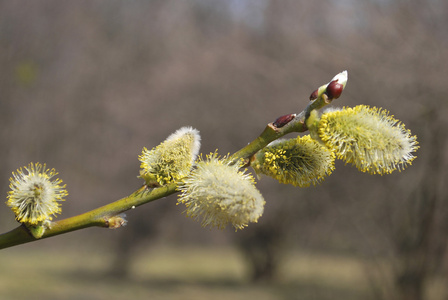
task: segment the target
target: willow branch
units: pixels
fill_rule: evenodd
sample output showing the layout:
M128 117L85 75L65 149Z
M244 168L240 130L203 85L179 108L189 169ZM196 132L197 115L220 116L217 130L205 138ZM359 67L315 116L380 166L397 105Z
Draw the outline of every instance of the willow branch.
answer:
M326 94L323 94L316 99L310 102L304 110L289 121L281 127L277 127L274 122L268 124L262 133L253 141L239 151L232 155L232 161L235 162L242 159L246 163L251 156L268 145L270 143L282 137L287 134L295 132L304 132L308 130L305 123L312 110L319 109L331 103L331 101Z
M160 187L150 188L146 185L140 188L129 196L98 208L79 215L50 223L49 227L37 235L32 233L32 229L22 225L6 233L0 234L0 249L6 248L54 236L89 227L97 227L114 228L119 227L112 223L114 218L127 211L136 207L155 200L163 198L176 192L177 188L177 183L171 183ZM236 163L242 159L248 166L250 157L273 141L289 133L296 132L303 132L307 130L306 121L312 110L319 109L329 104L334 97L328 97L328 92L339 93L336 98L343 92L341 87L326 89L332 84L338 81L334 80L318 89L328 90L324 93L318 93L314 99L312 99L304 110L298 114L292 114L280 117L275 122L269 123L261 134L254 140L246 146L231 156L233 163ZM312 95L318 92L317 89Z

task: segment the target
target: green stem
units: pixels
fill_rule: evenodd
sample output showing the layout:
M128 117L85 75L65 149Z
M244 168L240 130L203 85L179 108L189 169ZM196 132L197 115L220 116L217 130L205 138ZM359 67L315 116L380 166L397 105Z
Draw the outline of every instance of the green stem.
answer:
M41 239L61 234L93 226L104 227L108 227L109 218L117 215L141 205L167 196L176 192L177 184L173 183L154 189L149 189L145 186L139 189L129 196L93 210L79 215L51 223L51 227L46 229ZM17 245L34 241L39 239L36 239L23 224L9 232L0 235L0 249L11 247Z
M232 155L231 160L235 163L241 159L246 159L250 157L271 142L284 135L278 130L270 123L266 127L259 137L258 137L246 146Z
M309 117L312 110L319 109L331 103L331 102L325 94L323 94L313 101L310 102L305 109L287 124L280 128L276 128L273 123L269 123L261 134L256 139L240 150L233 154L231 158L233 163L235 163L242 158L247 166L250 157L273 141L280 138L289 133L296 132L303 132L308 129L305 124L307 118Z

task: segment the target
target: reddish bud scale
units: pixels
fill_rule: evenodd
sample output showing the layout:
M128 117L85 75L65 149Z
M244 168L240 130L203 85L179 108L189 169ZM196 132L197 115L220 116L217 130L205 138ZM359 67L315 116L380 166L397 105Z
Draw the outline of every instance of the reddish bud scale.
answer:
M284 115L276 119L273 123L274 126L278 128L280 128L284 126L288 123L295 118L296 114L287 114L289 115Z
M340 97L344 88L343 84L338 83L338 80L334 80L329 83L326 89L326 94L327 94L329 99L336 99Z
M318 95L318 89L314 90L311 94L309 98L310 100L311 101L317 99Z

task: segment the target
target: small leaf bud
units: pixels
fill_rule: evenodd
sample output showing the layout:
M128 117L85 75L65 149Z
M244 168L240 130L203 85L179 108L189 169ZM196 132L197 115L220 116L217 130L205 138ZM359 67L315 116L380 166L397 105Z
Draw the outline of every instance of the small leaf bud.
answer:
M110 229L116 229L127 225L126 214L123 213L109 218L109 219L106 220L106 226Z
M342 72L333 77L332 79L327 85L325 89L325 93L328 97L330 101L331 100L339 98L347 83L348 77L348 73L346 70Z
M309 98L311 102L313 100L314 100L318 98L318 89L314 90L311 94Z
M287 114L289 115L284 115L276 119L273 123L274 126L278 128L280 128L284 126L288 123L295 118L296 114Z
M329 99L336 99L340 97L344 88L344 85L339 83L338 84L338 80L332 80L328 85L326 90L326 94L327 94Z

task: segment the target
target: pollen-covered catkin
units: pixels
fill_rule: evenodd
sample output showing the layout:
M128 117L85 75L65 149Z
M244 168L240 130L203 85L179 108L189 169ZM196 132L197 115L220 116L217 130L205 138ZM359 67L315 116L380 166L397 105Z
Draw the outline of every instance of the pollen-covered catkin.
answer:
M188 175L199 152L200 144L200 138L199 131L190 127L183 127L172 134L162 143L150 150L144 148L139 158L141 165L140 177L144 179L149 186L161 186L171 182L175 182Z
M320 183L325 177L331 174L334 168L335 155L331 151L307 135L306 136L285 140L278 140L273 142L255 154L251 164L255 171L272 177L276 179L281 183L302 187L306 187Z
M7 204L14 212L18 221L27 225L39 225L46 221L50 221L54 215L61 212L60 203L68 194L60 179L51 179L58 174L54 169L47 169L45 164L35 163L30 163L28 166L18 169L16 173L13 171L13 176L10 180L10 185L11 191L8 192L7 200Z
M413 154L418 148L418 143L415 136L412 136L410 130L406 129L403 123L391 116L387 110L364 105L360 105L353 108L333 109L323 113L320 118L315 115L312 115L313 120L307 123L313 136L320 140L329 148L334 150L338 159L341 159L357 167L360 171L372 174L387 174L397 170L401 170L412 163L415 158Z

